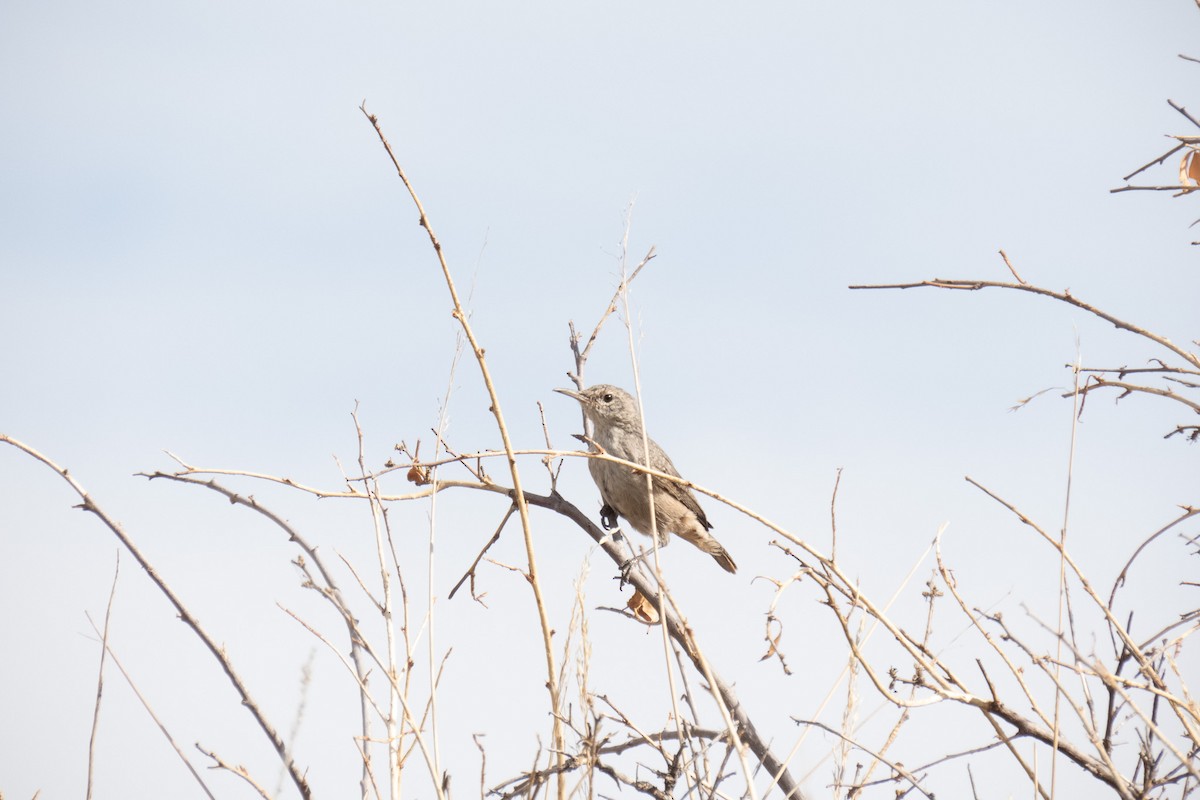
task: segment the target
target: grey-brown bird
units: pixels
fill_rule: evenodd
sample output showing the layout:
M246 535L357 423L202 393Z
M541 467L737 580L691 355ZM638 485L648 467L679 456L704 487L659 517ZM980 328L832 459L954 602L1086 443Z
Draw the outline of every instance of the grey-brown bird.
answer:
M633 528L645 535L652 535L649 492L653 492L655 525L659 546L667 546L671 532L712 556L722 568L731 573L736 573L736 564L719 542L708 532L712 528L691 489L656 476L651 477L651 489L647 490L646 475L604 459L588 459L589 470L599 490L605 507L601 513L606 524L613 514L604 514L609 509L628 521ZM612 385L599 384L580 391L559 388L554 390L578 400L593 428L591 438L605 453L634 463L645 464L656 471L679 477L679 472L663 449L649 438L649 460L644 459L643 431L636 400L625 391Z

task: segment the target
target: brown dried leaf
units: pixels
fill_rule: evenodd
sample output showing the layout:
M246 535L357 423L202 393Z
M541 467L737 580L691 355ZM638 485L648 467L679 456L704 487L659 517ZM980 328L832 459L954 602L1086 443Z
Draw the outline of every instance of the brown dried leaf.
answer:
M638 591L636 590L627 603L627 606L634 615L639 619L648 624L654 625L659 623L659 616L658 611L650 601Z
M1179 179L1180 185L1192 187L1200 186L1200 158L1197 157L1197 151L1189 148L1181 160L1179 172Z

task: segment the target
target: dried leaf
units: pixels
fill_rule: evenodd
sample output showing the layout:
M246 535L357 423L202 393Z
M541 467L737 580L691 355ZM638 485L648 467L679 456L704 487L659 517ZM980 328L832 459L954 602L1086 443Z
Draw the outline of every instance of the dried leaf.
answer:
M651 625L659 623L659 616L658 611L650 601L638 591L636 590L627 603L627 606L634 615L639 619Z
M414 463L406 474L407 480L420 486L427 485L429 481L426 469Z
M1179 171L1179 179L1180 185L1192 187L1200 186L1200 158L1197 157L1197 151L1189 148L1185 153L1181 161Z

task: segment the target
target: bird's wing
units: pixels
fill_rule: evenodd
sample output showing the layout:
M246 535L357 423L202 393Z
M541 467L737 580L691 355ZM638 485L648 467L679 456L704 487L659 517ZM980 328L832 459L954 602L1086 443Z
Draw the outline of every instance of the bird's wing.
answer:
M706 531L712 528L692 491L683 485L655 476L652 479L654 490L666 492L677 500L696 516L699 522ZM650 466L660 472L678 477L682 477L665 451L651 439L650 442Z

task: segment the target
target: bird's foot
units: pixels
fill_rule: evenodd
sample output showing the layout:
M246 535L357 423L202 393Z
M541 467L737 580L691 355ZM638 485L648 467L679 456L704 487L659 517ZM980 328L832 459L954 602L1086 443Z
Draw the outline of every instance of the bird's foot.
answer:
M600 509L600 516L602 525L605 530L613 530L617 525L617 512L607 503Z
M623 589L626 583L631 583L630 574L635 565L642 561L651 551L642 551L644 552L630 558L619 565L619 589Z

